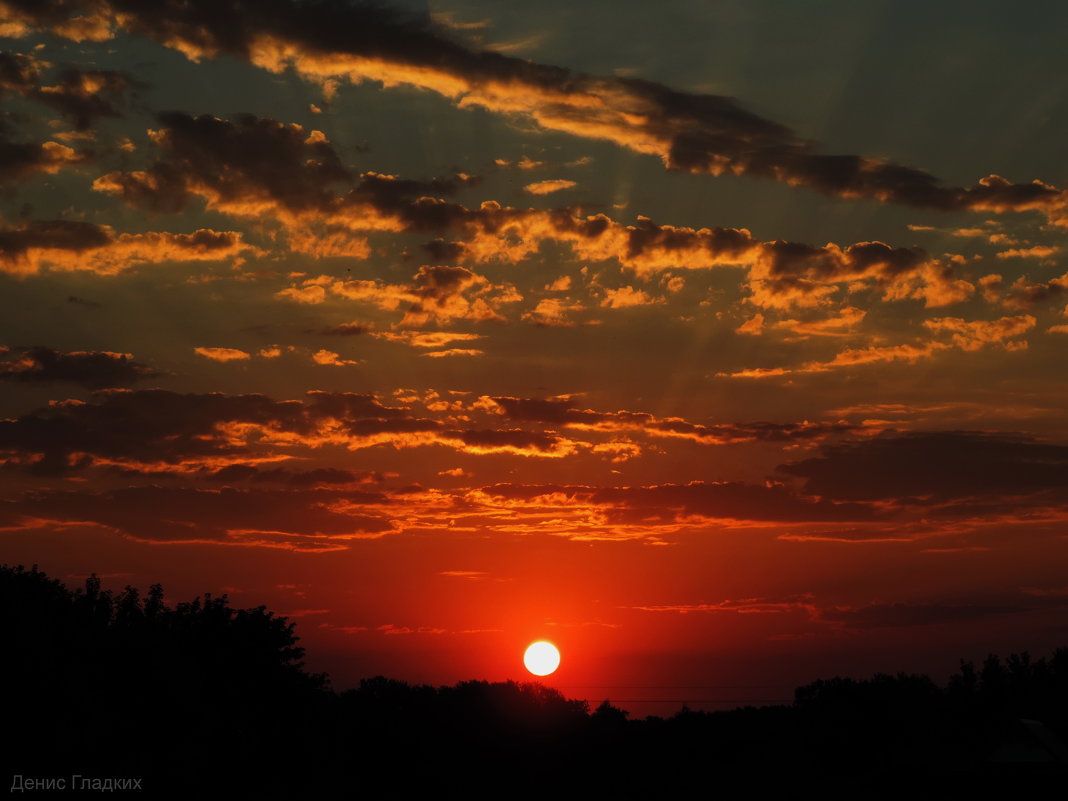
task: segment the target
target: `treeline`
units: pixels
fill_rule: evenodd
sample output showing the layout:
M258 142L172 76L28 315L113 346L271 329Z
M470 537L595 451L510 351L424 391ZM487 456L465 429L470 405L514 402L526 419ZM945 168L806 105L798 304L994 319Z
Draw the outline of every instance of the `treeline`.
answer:
M633 720L606 701L595 709L539 684L465 682L449 687L414 686L381 677L365 680L355 689L335 693L324 675L306 672L293 624L265 609L231 609L225 596L166 606L158 584L143 596L130 586L118 594L103 591L95 576L74 592L37 570L0 567L0 698L8 744L2 756L8 778L80 775L142 778L143 794L152 797L200 797L210 790L241 798L404 797L414 791L460 791L472 796L528 797L556 787L559 794L671 797L712 781L743 782L752 789L813 783L854 788L860 797L874 797L905 782L989 783L1065 776L1068 752L1068 648L1042 659L989 657L980 668L965 662L945 687L917 674L824 680L796 689L794 705L708 713L682 709L673 717Z

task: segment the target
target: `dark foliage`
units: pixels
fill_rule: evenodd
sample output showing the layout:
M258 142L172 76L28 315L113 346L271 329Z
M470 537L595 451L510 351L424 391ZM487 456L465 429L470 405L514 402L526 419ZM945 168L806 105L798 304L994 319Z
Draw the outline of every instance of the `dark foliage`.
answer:
M833 678L797 688L794 705L706 713L684 709L672 717L628 721L626 713L606 701L594 710L539 684L464 682L448 687L415 686L382 677L363 680L357 689L334 693L325 676L306 673L292 623L264 609L232 609L223 595L168 607L158 584L143 597L131 586L116 595L102 590L95 576L74 592L35 569L0 567L0 687L9 743L3 754L7 776L143 776L146 796L267 798L406 797L416 792L461 792L472 797L532 797L545 788L559 795L674 797L699 787L765 789L819 787L826 796L882 797L918 787L991 788L1064 777L1068 731L1068 648L1034 661L1027 654L988 658L980 669L966 662L945 688L917 675L880 675L868 680Z

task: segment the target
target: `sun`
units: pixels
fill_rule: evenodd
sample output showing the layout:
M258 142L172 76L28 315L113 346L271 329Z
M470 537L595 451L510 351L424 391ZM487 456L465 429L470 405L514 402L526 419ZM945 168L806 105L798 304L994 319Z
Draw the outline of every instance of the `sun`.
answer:
M560 664L560 652L552 643L545 641L538 641L530 645L526 650L523 658L524 664L528 671L537 676L545 676L554 672Z

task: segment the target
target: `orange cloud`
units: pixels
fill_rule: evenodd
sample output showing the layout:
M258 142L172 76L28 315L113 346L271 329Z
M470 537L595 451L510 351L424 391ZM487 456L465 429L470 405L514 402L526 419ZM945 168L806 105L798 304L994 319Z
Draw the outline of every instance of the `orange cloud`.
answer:
M400 331L402 332L377 332L371 335L373 336L395 342L403 343L418 348L439 348L455 342L469 342L483 338L483 335L468 333L440 331L434 332Z
M1019 309L1024 309L1035 306L1046 301L1063 297L1068 290L1068 272L1060 276L1038 283L1031 282L1026 276L1020 276L1006 291L1003 303L1007 307Z
M630 286L625 286L617 289L605 289L605 296L600 303L601 307L617 309L649 305L663 302L663 299L655 299L643 290L636 290Z
M421 354L422 356L436 358L460 356L479 356L484 355L484 351L476 349L468 349L454 348L445 350L428 352Z
M292 300L300 303L311 304L318 304L325 301L327 294L325 289L319 284L306 284L299 287L290 287L276 292L275 296L280 298Z
M989 303L997 303L1000 297L1000 292L1004 279L1002 275L998 274L989 274L980 278L978 283L982 291L983 298Z
M885 300L919 299L929 307L944 306L967 299L975 290L971 284L953 275L954 262L936 261L920 248L895 248L878 241L856 243L843 249L832 243L820 248L802 243L777 241L763 244L749 276L754 295L751 302L770 308L823 305L835 285L845 282L867 282L881 289Z
M582 311L586 308L579 303L574 303L555 298L548 298L540 300L534 309L525 312L522 316L523 320L540 326L553 327L570 327L576 325L569 315Z
M930 342L919 345L905 344L890 346L880 346L856 349L848 349L838 353L830 362L810 362L796 372L819 372L842 367L848 367L885 362L903 361L911 364L949 347L943 343Z
M5 152L4 160L0 165L0 181L23 181L39 174L55 174L67 167L84 163L90 159L89 154L78 152L66 145L51 141L40 143L19 143L10 141L4 132L0 131L0 146Z
M575 187L577 185L574 181L563 179L551 179L529 184L524 187L524 191L537 195L544 195Z
M359 361L343 359L338 353L323 349L313 353L312 358L315 363L324 366L349 366L359 364Z
M458 478L464 478L469 477L472 475L462 468L458 467L455 468L439 471L437 475Z
M241 233L201 229L189 234L153 232L141 234L114 234L110 227L79 221L55 220L51 221L30 221L0 232L0 270L21 275L33 275L44 269L60 271L85 271L103 275L113 275L145 264L164 262L224 261L257 250L243 241Z
M760 336L763 332L765 318L763 314L757 313L751 318L747 320L735 329L735 332L743 335L754 336Z
M324 276L305 280L301 286L280 290L276 296L306 303L322 303L328 292L346 299L370 303L384 310L395 311L404 307L404 315L396 325L417 327L432 322L447 324L456 320L480 322L504 320L499 311L501 305L521 301L523 297L509 284L494 285L484 277L463 267L439 266L422 266L407 285L387 284L377 280L357 280L341 281ZM427 334L423 340L409 339L410 345L419 341L432 342L443 334ZM400 342L404 334L387 335L383 333L374 335ZM477 338L477 335L453 335L449 341ZM435 347L439 345L427 344L416 347Z
M1027 349L1027 340L1014 339L1035 327L1037 320L1029 314L986 321L967 321L961 318L936 318L923 321L923 325L935 334L950 334L950 342L929 341L916 344L908 343L893 345L845 349L828 361L812 361L795 368L762 368L716 373L717 377L744 378L770 378L796 373L815 373L887 362L901 362L912 363L951 349L976 351L987 346L998 345L1009 351Z
M755 378L759 379L777 377L789 374L792 370L784 368L748 368L732 372L720 372L716 373L716 377L743 378Z
M557 292L561 292L570 290L572 286L572 280L570 275L564 275L544 287L545 291Z
M440 440L451 444L465 452L477 454L506 453L520 456L561 458L575 454L578 449L576 443L552 434L515 429L485 429L487 430L443 431L438 436Z
M247 360L251 358L249 353L239 349L220 347L197 347L193 349L197 354L210 360L224 363L237 360Z
M1028 347L1026 341L1011 339L1021 335L1034 328L1037 322L1032 315L1021 315L1014 317L1005 317L995 320L966 321L960 318L940 318L925 320L923 324L936 333L950 333L952 342L962 350L971 351L978 350L988 345L1000 345L1009 350L1016 350Z
M1040 246L1036 245L1028 248L1016 248L1000 252L995 255L1000 259L1019 258L1028 258L1043 259L1054 255L1059 252L1059 248L1054 246Z
M536 169L545 166L544 162L534 160L527 156L523 156L520 160L513 162L503 159L495 159L494 163L498 166L503 167L514 167L523 170L527 170Z
M855 307L847 307L839 310L837 315L822 319L803 321L791 319L778 321L773 325L777 329L782 329L791 333L794 338L804 339L815 336L820 337L844 337L852 335L852 330L863 321L866 316L867 312Z

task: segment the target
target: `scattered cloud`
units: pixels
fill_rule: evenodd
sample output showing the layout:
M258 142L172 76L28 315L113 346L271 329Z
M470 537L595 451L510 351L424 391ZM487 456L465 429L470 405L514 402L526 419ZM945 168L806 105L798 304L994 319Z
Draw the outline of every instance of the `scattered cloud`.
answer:
M350 360L342 358L338 353L324 349L320 349L312 355L312 360L317 364L323 366L334 366L339 367L356 365L360 363L355 360Z
M528 184L523 188L527 193L538 195L544 195L575 187L577 185L574 181L563 179L550 179Z
M225 363L225 362L247 360L251 358L249 353L240 349L221 347L197 347L193 350L199 355L210 360Z
M178 9L167 4L130 9L120 0L70 5L48 0L30 5L6 2L8 32L23 34L38 28L77 40L106 38L119 28L150 37L196 61L227 54L278 74L289 69L322 86L328 99L341 81L378 81L388 86L408 85L436 92L464 107L479 107L498 113L524 116L542 128L585 138L607 140L635 152L659 157L669 169L708 174L748 174L843 197L862 198L944 210L1020 211L1043 210L1055 224L1064 222L1065 193L1040 181L1021 184L990 174L971 187L946 186L923 170L859 154L826 154L782 125L749 111L731 97L682 92L655 82L627 76L592 76L495 52L470 50L423 17L402 14L383 6L304 5L287 1L247 10L239 31L213 2L195 0Z

